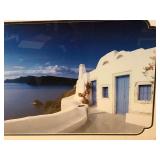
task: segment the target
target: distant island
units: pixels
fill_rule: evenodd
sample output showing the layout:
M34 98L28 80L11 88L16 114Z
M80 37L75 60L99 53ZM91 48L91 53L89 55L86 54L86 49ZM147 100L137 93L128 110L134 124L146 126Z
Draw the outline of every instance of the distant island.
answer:
M7 79L3 82L8 83L25 83L31 85L75 85L77 80L77 79L63 77L47 76L35 77L37 76L28 76L26 77L21 77L13 79Z

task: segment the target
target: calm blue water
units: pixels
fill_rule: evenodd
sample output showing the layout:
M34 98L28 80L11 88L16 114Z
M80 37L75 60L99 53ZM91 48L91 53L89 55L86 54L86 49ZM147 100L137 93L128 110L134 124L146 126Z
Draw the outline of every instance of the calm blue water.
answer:
M43 114L43 111L39 109L38 109L32 105L32 102L36 99L40 100L40 101L44 102L48 100L53 100L57 98L63 93L68 90L72 88L72 86L31 86L26 84L14 83L5 83L4 88L4 118L5 120L14 118L18 118L28 116Z

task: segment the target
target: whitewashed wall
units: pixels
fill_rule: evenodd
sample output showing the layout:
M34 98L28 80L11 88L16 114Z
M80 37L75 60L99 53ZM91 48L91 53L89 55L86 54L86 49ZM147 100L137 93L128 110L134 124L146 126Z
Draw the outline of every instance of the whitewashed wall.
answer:
M67 110L58 112L53 114L41 115L28 117L16 119L8 120L6 120L4 124L4 128L5 134L39 134L47 133L51 134L56 133L70 133L74 130L78 128L82 125L87 121L87 111L85 107L80 107L82 108L76 107L77 108L74 107Z
M100 59L96 69L89 73L90 80L89 81L97 80L97 108L101 110L103 110L110 113L114 113L116 112L116 108L115 101L116 103L115 88L116 84L115 83L115 77L117 76L126 75L130 75L129 96L129 113L143 113L150 114L151 117L153 106L153 97L154 85L152 85L152 98L150 102L146 102L138 101L138 85L141 84L151 84L152 79L151 76L154 76L154 71L151 71L148 76L144 76L143 71L144 71L144 67L148 66L148 64L153 62L153 61L150 57L156 56L155 55L155 48L150 48L152 49L139 49L131 52L121 51L122 52L113 51L107 54ZM102 87L105 87L103 86L108 86L109 92L109 97L107 98L103 98L102 93Z

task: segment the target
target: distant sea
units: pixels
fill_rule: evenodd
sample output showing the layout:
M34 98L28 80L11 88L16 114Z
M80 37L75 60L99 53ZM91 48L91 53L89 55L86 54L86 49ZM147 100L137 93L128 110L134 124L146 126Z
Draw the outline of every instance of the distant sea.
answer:
M4 119L6 120L15 118L19 118L27 116L31 116L36 115L43 114L43 111L37 108L32 104L35 99L37 99L43 102L47 101L48 100L54 100L60 96L62 94L68 90L72 88L72 86L60 85L62 86L31 86L26 84L20 83L5 83L4 86Z

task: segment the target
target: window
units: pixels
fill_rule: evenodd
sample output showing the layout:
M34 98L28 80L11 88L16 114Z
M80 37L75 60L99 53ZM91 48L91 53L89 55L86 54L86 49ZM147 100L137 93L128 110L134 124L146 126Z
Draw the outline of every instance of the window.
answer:
M108 87L103 87L102 91L103 93L103 97L108 97Z
M139 89L138 100L141 100L144 101L142 100L146 101L150 101L151 99L151 85L139 85Z

